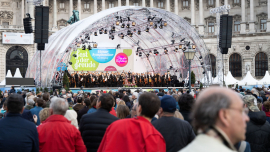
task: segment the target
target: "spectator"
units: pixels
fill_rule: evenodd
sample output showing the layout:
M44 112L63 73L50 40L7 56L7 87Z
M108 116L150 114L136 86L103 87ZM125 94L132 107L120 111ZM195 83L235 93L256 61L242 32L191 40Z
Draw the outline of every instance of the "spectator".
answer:
M129 108L125 105L120 105L117 107L117 111L116 114L117 112L117 116L119 119L123 119L126 118L129 114Z
M243 103L240 97L232 90L220 87L210 87L201 92L194 105L191 115L194 119L193 118L193 123L194 129L200 134L187 146L180 152L232 152L236 150L234 144L239 142L245 140L245 133L246 123L249 119L245 112L245 108L243 107Z
M7 116L3 119L0 120L0 141L1 139L0 146L0 151L3 152L38 152L39 150L39 143L37 130L35 124L28 121L21 117L21 113L23 112L24 108L24 102L22 96L18 94L11 94L7 99Z
M160 102L159 98L155 94L149 93L145 93L139 96L139 104L137 108L137 113L138 117L129 119L122 119L115 122L108 127L105 134L99 147L98 152L104 152L108 151L113 152L129 152L133 151L138 152L166 152L166 147L164 139L160 133L156 130L150 122L151 120L158 111L160 106Z
M129 109L130 110L131 109L133 105L132 105L128 96L126 95L125 95L122 100L124 101L126 105Z
M244 101L245 106L249 109L249 111L248 115L250 119L250 122L247 123L246 136L246 141L250 143L251 151L254 152L269 152L270 150L269 144L270 142L270 126L268 122L266 120L266 115L264 111L260 111L256 104L257 101L255 97L251 95L245 95L243 99Z
M178 102L180 96L176 94L174 94L171 96L175 99L176 103L176 107L179 112L180 110L180 108Z
M83 115L86 114L89 109L90 103L90 99L89 98L85 98L84 103L83 101L84 108L80 110L79 110L77 119L78 121L78 125L80 122L80 120Z
M77 115L79 113L77 112L85 107L82 102L83 102L84 98L80 96L80 97L77 98L77 104L72 108L76 111Z
M8 93L4 93L3 99L2 99L0 104L0 108L2 108L3 105L6 100L7 96L8 98Z
M50 101L50 94L47 92L43 94L43 98L44 102L43 108L49 108L51 102Z
M3 118L6 117L7 113L7 101L5 101L1 110L2 115L3 113Z
M137 116L136 110L138 105L138 103L135 103L133 106L133 107L130 112L130 116L129 114L126 118L133 118Z
M15 93L16 93L16 89L15 91L14 86L12 86L10 91L9 92L10 94Z
M35 104L35 103L33 99L28 99L26 102L26 104L25 109L29 110L35 107L32 106Z
M45 121L51 114L51 112L49 108L45 108L41 110L39 114L39 116L41 124L44 122L42 121Z
M184 118L180 112L176 110L174 114L175 119L176 118L180 118L178 119L184 120Z
M176 110L176 101L173 97L168 95L164 95L161 100L161 105L158 113L159 119L153 122L152 123L155 128L161 133L165 140L166 144L166 152L175 152L182 149L183 148L191 142L195 137L195 135L190 124L187 122L183 120L174 117L174 114Z
M100 94L102 95L98 98L98 102L96 102L96 105L97 111L93 113L83 115L80 122L80 128L79 126L80 131L88 152L95 152L97 151L100 144L107 128L110 124L119 119L109 113L109 112L113 106L114 102L114 98L111 95L107 94Z
M91 103L91 107L88 111L87 113L93 113L97 111L96 108L97 98L93 99L93 101Z
M77 128L78 128L77 114L76 111L72 110L73 109L69 110L69 109L65 112L67 113L63 116L66 117L71 123L71 124Z
M37 118L37 122L36 125L40 125L40 123L39 112L43 109L42 106L44 105L44 101L42 99L38 98L36 103L36 107L34 107L34 108L30 110L32 114L32 115L36 115L38 119Z
M39 137L39 148L40 152L86 152L86 148L81 137L79 130L72 125L70 123L64 116L65 115L68 108L68 104L66 100L59 98L55 98L57 99L52 100L50 106L51 111L52 109L52 115L45 120L42 125L41 125L37 128Z
M269 124L270 122L270 101L265 101L267 102L264 102L263 106L265 110L264 110L266 115L266 119L268 122Z
M191 112L193 104L194 104L194 99L192 95L187 93L184 94L179 97L179 98L178 102L180 110L179 112L183 115L184 119L185 120L189 122L190 124L191 122L191 120L189 116Z
M72 95L73 94L69 93L67 95L67 100L69 104L69 105L73 105L73 100Z

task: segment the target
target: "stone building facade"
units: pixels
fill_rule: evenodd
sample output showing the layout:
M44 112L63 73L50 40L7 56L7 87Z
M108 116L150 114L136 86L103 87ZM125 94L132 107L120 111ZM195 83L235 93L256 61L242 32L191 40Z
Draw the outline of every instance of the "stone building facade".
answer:
M229 14L233 16L233 31L232 46L227 55L223 55L225 72L226 75L230 70L235 78L240 79L245 76L247 71L251 71L251 73L255 78L260 79L264 75L266 70L270 71L270 0L43 0L43 6L49 6L50 10L49 19L49 29L51 34L66 26L68 26L67 21L72 14L72 10L79 10L80 19L83 19L94 14L106 9L119 6L132 6L155 7L167 10L176 14L187 20L199 33L204 40L207 47L210 51L213 69L212 73L214 77L216 74L217 39L216 32L217 32L216 19L215 15L210 14L210 9L227 4L231 6ZM34 5L26 0L0 0L0 59L0 80L3 80L7 71L10 66L6 64L10 58L10 54L14 50L18 52L25 50L27 53L27 58L28 62L24 64L28 64L36 50L36 45L25 45L21 44L13 45L2 44L2 32L24 33L22 20L25 16L26 13L30 13L31 17L34 17ZM34 18L32 24L34 26Z

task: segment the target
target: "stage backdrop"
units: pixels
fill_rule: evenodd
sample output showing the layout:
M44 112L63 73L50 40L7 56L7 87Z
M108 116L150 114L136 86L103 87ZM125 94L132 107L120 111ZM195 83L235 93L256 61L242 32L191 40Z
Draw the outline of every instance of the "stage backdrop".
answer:
M100 49L96 48L89 51L88 49L82 50L82 48L78 48L77 51L75 51L71 53L70 62L73 62L72 63L71 67L70 64L68 69L72 71L124 71L133 71L134 65L133 67L134 61L134 54L132 50L133 49ZM75 58L73 54L77 54Z

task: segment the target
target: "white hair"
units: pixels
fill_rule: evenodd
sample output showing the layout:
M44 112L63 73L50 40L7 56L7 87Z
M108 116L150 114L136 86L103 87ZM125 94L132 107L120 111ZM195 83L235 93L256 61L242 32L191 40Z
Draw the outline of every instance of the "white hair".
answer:
M65 115L65 114L68 109L68 103L65 99L59 98L55 97L57 98L52 98L51 102L50 107L53 111L53 114Z
M27 102L28 104L33 106L35 103L33 99L28 99Z
M72 94L69 93L68 96L68 98L72 97Z

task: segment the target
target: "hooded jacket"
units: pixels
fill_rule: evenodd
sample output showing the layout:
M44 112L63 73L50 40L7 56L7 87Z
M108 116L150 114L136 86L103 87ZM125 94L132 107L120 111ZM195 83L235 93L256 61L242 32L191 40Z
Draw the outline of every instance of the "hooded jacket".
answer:
M266 115L264 111L256 112L254 112L250 111L249 114L250 120L247 124L246 139L246 141L250 143L251 151L254 152L269 152L270 150L270 144L269 146L270 140L270 125L266 120Z

